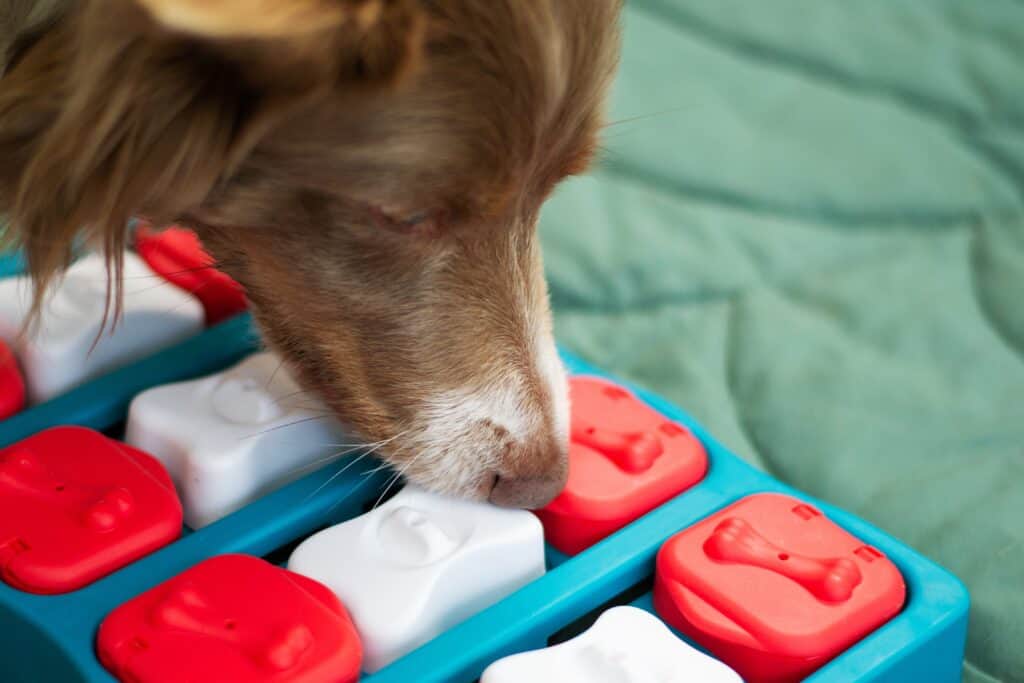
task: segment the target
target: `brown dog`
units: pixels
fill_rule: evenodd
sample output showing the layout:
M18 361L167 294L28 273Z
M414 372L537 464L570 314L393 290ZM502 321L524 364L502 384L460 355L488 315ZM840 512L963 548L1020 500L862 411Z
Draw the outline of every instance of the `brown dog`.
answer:
M568 404L565 376L556 354L535 226L540 205L559 181L588 167L602 124L602 103L618 57L618 0L0 0L0 213L8 214L13 241L24 247L37 287L43 287L69 263L71 244L81 233L105 249L116 272L129 218L140 215L158 224L177 222L195 229L225 270L244 284L266 341L283 355L299 379L367 440L387 442L382 454L421 486L509 506L542 506L560 490L566 477Z

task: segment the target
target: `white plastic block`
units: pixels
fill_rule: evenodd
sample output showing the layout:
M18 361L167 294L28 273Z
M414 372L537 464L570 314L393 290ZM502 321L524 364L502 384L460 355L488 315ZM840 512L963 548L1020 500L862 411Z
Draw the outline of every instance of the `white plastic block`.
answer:
M349 609L364 645L364 670L371 674L545 573L543 531L536 517L528 512L444 497L408 486L392 499L366 514L330 528L307 539L291 555L288 568L329 586Z
M510 656L491 664L483 673L480 683L643 683L742 683L742 679L728 666L694 648L674 635L662 621L646 611L634 607L624 606L610 609L602 614L590 629L573 639L555 646Z
M32 288L28 276L0 279L0 337L9 342L25 374L29 402L40 403L63 393L88 380L144 357L198 333L204 327L204 311L199 301L156 275L136 254L126 253L124 259L124 295L123 316L113 328L110 320L102 336L97 339L105 311L108 279L103 258L96 254L87 255L72 265L60 280L48 291L39 325L22 338L18 337L31 304Z
M353 450L340 423L316 400L301 389L273 353L259 353L220 373L195 380L160 386L139 394L130 405L125 441L155 456L167 467L182 499L185 523L194 530L208 525L261 496Z

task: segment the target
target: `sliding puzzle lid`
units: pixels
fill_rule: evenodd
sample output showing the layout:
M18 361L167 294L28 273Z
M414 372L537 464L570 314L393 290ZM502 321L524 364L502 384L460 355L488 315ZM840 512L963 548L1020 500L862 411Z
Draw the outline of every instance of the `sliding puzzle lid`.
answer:
M566 552L576 552L647 512L701 480L707 469L707 455L699 440L685 427L664 417L621 386L600 378L583 376L570 379L570 388L572 408L568 482L562 493L538 514L544 523L551 543Z
M14 587L34 593L61 593L79 588L174 540L181 533L182 511L169 476L157 461L143 452L83 427L54 427L0 451L0 577Z
M675 536L658 553L655 604L662 617L706 647L750 680L790 680L830 658L895 615L903 605L906 590L899 569L886 557L836 525L815 508L795 498L776 494L759 494L745 498Z
M102 664L120 679L140 683L176 683L180 681L212 681L258 683L265 681L289 681L293 683L353 683L358 679L362 649L355 628L338 599L323 585L254 557L242 555L222 555L204 561L115 609L101 624L96 647Z

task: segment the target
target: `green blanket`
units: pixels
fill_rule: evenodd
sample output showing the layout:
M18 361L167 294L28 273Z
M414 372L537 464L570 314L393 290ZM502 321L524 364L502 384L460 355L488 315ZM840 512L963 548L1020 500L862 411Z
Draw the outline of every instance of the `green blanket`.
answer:
M956 572L969 586L973 601L965 681L1024 681L1024 400L1024 4L1017 0L633 0L627 8L623 67L614 94L605 161L596 174L564 184L545 211L542 227L559 339L577 354L666 395L690 411L734 451L795 486L862 515Z

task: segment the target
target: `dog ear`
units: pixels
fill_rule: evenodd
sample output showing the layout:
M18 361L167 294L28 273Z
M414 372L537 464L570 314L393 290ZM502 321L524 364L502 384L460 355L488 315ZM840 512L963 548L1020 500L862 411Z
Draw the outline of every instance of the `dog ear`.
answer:
M299 35L337 27L349 21L364 24L373 18L373 12L380 10L380 2L342 2L332 0L137 0L155 19L166 27L194 35L212 38L277 38Z
M307 106L338 89L385 87L398 81L413 63L422 43L425 21L415 0L92 0L39 41L0 83L0 154L6 168L0 169L0 199L9 215L10 239L22 246L36 283L37 301L48 282L70 262L72 245L80 235L105 250L110 270L118 272L129 218L141 214L163 223L198 208L213 189L230 178L261 138L297 108ZM119 305L121 293L116 279L112 300Z
M322 57L330 51L343 77L357 77L364 81L387 81L402 76L414 62L422 43L425 14L418 0L134 0L163 28L210 42L215 41L240 51L247 40L249 57L262 46L265 56L270 57L274 51L265 49L272 45L279 51L294 53L297 49L308 54L319 51Z

